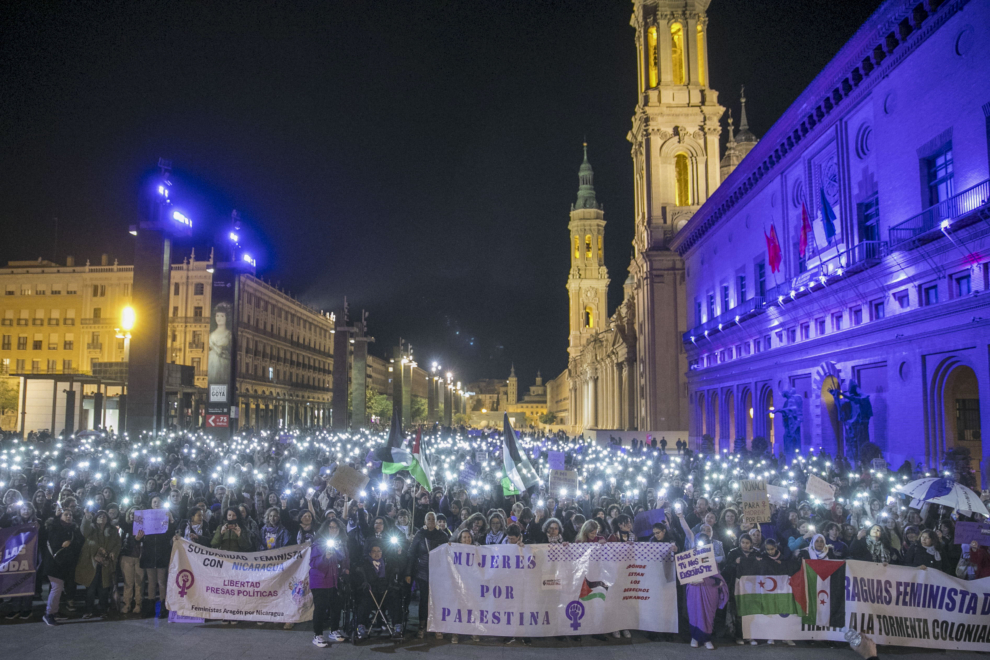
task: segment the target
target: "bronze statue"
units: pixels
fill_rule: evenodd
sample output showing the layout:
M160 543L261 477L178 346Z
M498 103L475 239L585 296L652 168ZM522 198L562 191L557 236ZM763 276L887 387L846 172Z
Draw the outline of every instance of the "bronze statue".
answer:
M855 465L859 460L860 449L864 444L869 442L869 421L873 414L872 404L868 395L863 395L856 380L849 380L848 392L844 392L839 388L829 390L835 400L838 417L843 426L845 457Z

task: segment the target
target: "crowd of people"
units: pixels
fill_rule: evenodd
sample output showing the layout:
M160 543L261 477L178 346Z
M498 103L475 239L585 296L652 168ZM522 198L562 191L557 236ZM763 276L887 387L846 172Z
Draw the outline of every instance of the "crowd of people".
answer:
M173 433L135 438L103 432L34 440L7 439L0 450L0 493L4 493L0 528L36 522L40 527L35 595L6 599L2 616L9 620L41 617L50 626L70 617L164 617L170 552L175 538L214 548L247 552L313 542L309 575L314 607L312 643L322 647L348 639L363 640L386 614L393 637L425 636L429 590L447 587L430 581L429 552L441 544L667 543L672 552L712 543L722 577L693 588L678 587L681 638L712 647L714 632L748 645L732 599L735 577L748 574L792 574L803 559L842 558L936 569L968 580L990 576L990 552L975 543L963 546L954 543L954 521L974 518L934 505L913 506L892 489L927 473L907 462L894 472L821 453L798 453L784 461L780 456L747 452L712 454L648 443L597 445L577 437L521 437L518 443L539 473L546 475L552 452L563 452L566 467L579 473L576 491L515 493L503 480L500 433L435 428L423 433L434 481L429 489L406 474L384 475L373 451L387 440L381 433L244 432L222 441L203 433ZM772 506L771 522L747 523L740 512L740 480L759 479L787 490L787 499ZM350 499L328 484L338 466L347 464L372 478L362 493ZM135 511L167 508L168 531L164 534L133 533ZM632 529L636 514L663 508L665 521L654 523L650 537L637 539ZM834 501L822 501L805 494L805 481L812 474L834 485ZM631 637L631 630L616 630L613 638Z

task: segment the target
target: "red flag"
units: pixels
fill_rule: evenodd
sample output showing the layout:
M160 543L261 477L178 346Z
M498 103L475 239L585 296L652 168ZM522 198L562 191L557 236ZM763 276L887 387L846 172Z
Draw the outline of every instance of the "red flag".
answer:
M806 207L804 203L802 203L802 223L799 244L799 253L801 257L805 257L807 251L809 235L812 229Z
M768 260L772 273L777 273L780 269L782 254L775 227L772 223L769 237L764 231L767 244L768 256Z

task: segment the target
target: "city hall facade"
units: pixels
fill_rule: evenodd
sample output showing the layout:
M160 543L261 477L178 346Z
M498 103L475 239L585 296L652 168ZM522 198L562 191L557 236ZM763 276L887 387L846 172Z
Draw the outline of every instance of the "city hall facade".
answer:
M990 445L981 434L990 424L990 197L990 4L972 0L889 0L870 18L672 239L671 247L685 260L688 327L682 338L686 357L691 439L696 443L709 434L719 448L731 451L739 438L765 437L779 454L783 446L785 397L800 397L800 448L842 453L843 422L832 393L855 386L870 399L869 437L892 463L912 460L936 468L948 448L969 448L985 489L990 471Z

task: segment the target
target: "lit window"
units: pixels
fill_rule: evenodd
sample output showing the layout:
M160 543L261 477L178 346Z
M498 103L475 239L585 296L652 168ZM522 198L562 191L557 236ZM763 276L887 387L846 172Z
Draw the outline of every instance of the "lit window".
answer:
M585 317L586 327L591 328L593 327L593 310L591 306L587 306L585 310Z
M680 23L675 23L671 25L671 44L672 66L673 80L674 84L683 85L686 80L686 67L683 28Z
M574 259L576 260L580 258L580 241L578 236L574 236Z
M657 86L659 81L659 71L657 41L657 31L656 27L650 27L647 33L647 46L649 86L652 88Z
M698 63L698 75L699 83L703 85L705 84L705 70L704 55L705 51L704 46L704 34L702 25L699 23L697 26L697 41Z
M603 236L599 235L598 238L598 255L599 259L603 259Z
M674 158L675 182L675 206L689 206L691 202L690 197L689 165L687 155L683 153L677 153Z
M592 258L592 239L591 235L586 235L585 239L586 253L586 258L588 259Z

